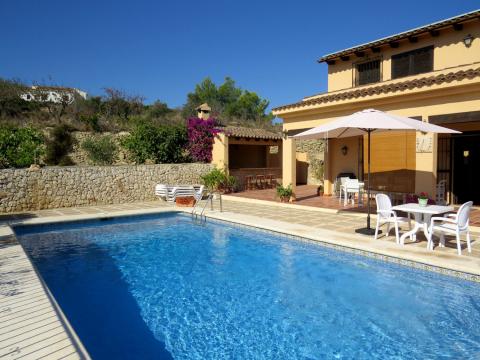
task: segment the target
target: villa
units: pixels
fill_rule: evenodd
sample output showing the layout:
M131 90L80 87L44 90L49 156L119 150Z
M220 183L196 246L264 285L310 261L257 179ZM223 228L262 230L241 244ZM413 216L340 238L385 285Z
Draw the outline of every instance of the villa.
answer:
M323 56L318 62L328 64L328 92L275 108L273 113L283 119L283 133L229 125L215 130L208 103L196 107L199 119L192 119L193 125L207 125L209 132L197 137L204 158L188 164L180 161L107 165L21 167L0 169L0 359L96 360L109 359L478 359L480 352L480 213L469 215L474 203L480 205L480 188L476 184L480 170L480 15L478 10ZM69 101L83 94L76 89L38 88L24 100ZM317 183L314 192L293 205L295 186L308 184L315 160L317 180L321 180L325 164L324 197ZM391 202L391 196L439 192L442 183L443 202L432 203L426 194L398 205ZM368 181L367 215L347 206L347 201L364 200L365 177ZM162 143L155 129L138 136L138 146ZM186 132L170 140L184 152ZM335 204L330 208L305 203L320 199ZM239 194L229 194L235 184L232 175L238 179ZM271 198L254 198L259 192ZM275 191L282 202L272 200ZM370 213L374 200L377 212Z
M76 88L60 87L56 86L37 86L35 85L30 88L31 89L20 95L23 100L28 101L46 102L71 104L75 101L75 97L80 97L87 100L87 93L83 91Z
M272 112L283 119L283 130L287 136L283 141L283 185L297 184L295 139L290 137L303 131L364 109L373 108L462 131L461 135L438 135L429 133L401 132L373 134L371 147L372 155L372 188L402 194L426 192L434 197L437 183L445 179L447 202L460 203L471 200L480 205L480 188L474 184L479 175L480 153L478 149L480 138L480 10L468 13L325 55L317 61L328 65L328 92L305 97L298 102L277 107ZM361 180L366 172L365 152L367 147L366 135L343 139L330 139L325 149L325 194L332 194L336 177L343 173L351 173Z

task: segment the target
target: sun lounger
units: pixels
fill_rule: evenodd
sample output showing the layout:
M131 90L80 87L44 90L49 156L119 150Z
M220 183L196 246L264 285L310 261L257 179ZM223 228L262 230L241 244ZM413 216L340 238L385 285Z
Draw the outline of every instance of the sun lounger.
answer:
M186 197L191 196L198 200L202 198L204 189L204 185L179 185L173 186L162 184L158 184L155 188L155 195L159 196L162 199L169 202L175 202L177 197Z

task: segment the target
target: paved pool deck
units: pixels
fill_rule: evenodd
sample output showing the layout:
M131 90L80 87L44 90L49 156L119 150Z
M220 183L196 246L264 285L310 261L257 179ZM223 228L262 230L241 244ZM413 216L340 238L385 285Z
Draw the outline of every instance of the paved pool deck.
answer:
M91 359L77 337L54 299L32 265L29 259L8 228L2 227L0 231L0 359Z
M116 216L126 216L173 211L191 212L191 208L178 208L160 201L149 202L44 210L13 214L0 214L0 359L89 359L88 353L84 348L27 256L11 231L10 224L33 224L79 220ZM215 201L213 210L208 209L206 213L208 217L290 235L323 243L326 246L339 247L361 254L371 254L380 259L397 259L398 263L428 270L436 269L450 275L460 272L472 280L480 281L480 229L472 227L472 253L468 254L464 245L463 256L457 256L455 243L451 237L447 237L446 247L430 251L426 250L426 240L420 234L415 243L407 243L403 246L397 245L392 231L390 236L382 236L376 241L371 237L356 234L354 230L365 226L365 214L339 213L331 209L312 208L290 204L281 204L258 200L223 196L223 212L219 212L219 201Z

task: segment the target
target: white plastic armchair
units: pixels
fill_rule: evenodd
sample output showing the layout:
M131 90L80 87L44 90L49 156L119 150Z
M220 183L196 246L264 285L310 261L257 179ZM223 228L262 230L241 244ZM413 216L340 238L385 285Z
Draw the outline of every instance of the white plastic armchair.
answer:
M205 188L204 185L201 185L198 189L198 191L194 186L194 196L196 201L198 201L202 199L203 197L203 193Z
M473 205L472 201L463 204L459 209L456 214L450 214L445 217L432 217L429 229L428 238L427 249L433 250L433 235L435 231L440 232L440 247L445 247L445 234L455 235L456 237L458 255L461 255L461 234L466 233L467 248L469 253L471 252L471 241L469 229L469 218L471 209Z
M355 194L358 193L358 198L360 203L361 199L361 190L360 186L359 181L358 179L351 179L347 178L344 185L343 185L345 197L344 200L344 206L346 206L348 201L349 196L351 195L352 206L353 204L354 206L355 198Z
M392 210L392 204L390 198L385 194L380 193L375 196L376 200L377 208L377 220L374 239L377 239L380 226L387 224L386 236L388 236L390 231L390 224L394 224L396 239L396 243L400 245L399 226L400 223L409 223L409 229L411 229L411 219L407 217L401 217L397 216L396 212Z
M347 181L347 180L351 179L348 177L340 177L339 180L339 201L341 204L342 198L342 194L346 199L347 193L346 195L346 190L345 185Z

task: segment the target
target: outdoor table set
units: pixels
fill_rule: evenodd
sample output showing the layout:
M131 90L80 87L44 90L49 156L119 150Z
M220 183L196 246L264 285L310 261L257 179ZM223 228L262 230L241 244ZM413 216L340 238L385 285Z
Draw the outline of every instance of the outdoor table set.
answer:
M454 211L454 206L446 206L432 205L422 206L417 203L406 203L408 204L399 205L392 207L392 210L405 212L405 213L414 215L415 223L414 228L409 231L405 233L400 237L399 242L403 245L406 238L411 237L416 241L416 235L419 231L423 231L424 234L427 239L429 238L429 227L432 215L439 215Z
M377 225L375 231L375 239L377 238L379 231L381 225L387 224L387 236L390 229L390 224L394 223L395 229L396 240L399 245L404 245L406 237L416 242L416 234L422 230L427 240L427 250L434 250L433 237L434 233L440 233L440 238L439 247L445 247L445 234L454 235L456 242L458 255L462 254L461 239L461 234L466 234L467 249L470 254L471 250L471 239L469 229L469 222L470 212L473 205L472 201L467 202L460 206L456 213L450 213L455 210L453 206L430 205L421 205L417 203L409 203L395 206L391 206L390 198L384 194L376 194L377 210ZM400 236L399 235L399 223L407 223L411 225L410 214L413 214L415 221L414 227ZM397 210L408 214L407 218L397 216Z
M245 190L266 189L274 188L276 184L276 182L275 175L271 174L263 175L264 174L260 174L258 175L249 175L245 176L244 188Z

